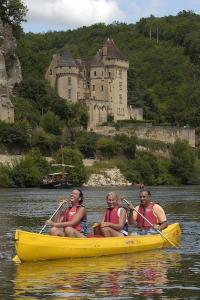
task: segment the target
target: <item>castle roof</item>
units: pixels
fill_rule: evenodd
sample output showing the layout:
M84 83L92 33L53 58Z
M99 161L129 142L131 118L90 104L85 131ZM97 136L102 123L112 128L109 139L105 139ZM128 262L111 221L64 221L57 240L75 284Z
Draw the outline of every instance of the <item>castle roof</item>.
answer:
M113 40L108 38L105 43L103 47L106 47L107 49L107 55L106 55L108 59L114 59L127 60L120 50L117 47Z
M102 50L100 50L102 49L98 50L96 54L90 63L90 66L94 67L98 67L99 65L99 67L103 66L102 59Z
M60 67L76 67L76 62L72 57L67 49L64 49L60 56L59 60L58 58L58 62L57 66Z

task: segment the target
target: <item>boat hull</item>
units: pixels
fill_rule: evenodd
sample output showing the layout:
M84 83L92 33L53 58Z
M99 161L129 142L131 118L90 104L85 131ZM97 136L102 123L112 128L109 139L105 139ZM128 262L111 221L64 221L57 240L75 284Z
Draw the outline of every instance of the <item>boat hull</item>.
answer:
M44 183L40 184L40 188L47 189L68 189L73 187L73 184L68 182L54 182L52 183Z
M114 237L108 238L99 237L97 238L78 238L60 237L34 233L18 230L16 230L15 237L15 244L17 256L19 257L22 262L28 261L51 260L69 258L88 257L110 255L130 253L138 252L167 247L171 247L171 244L159 234L143 236ZM163 232L168 239L177 245L180 241L181 233L180 227L178 223L176 223L168 226Z

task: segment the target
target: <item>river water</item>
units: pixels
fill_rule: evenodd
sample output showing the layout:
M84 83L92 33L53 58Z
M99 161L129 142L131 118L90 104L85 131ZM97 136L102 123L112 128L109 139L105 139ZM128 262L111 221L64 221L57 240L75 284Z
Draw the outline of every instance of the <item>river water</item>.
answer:
M185 186L183 187L151 187L152 199L162 205L167 213L169 222L179 222L182 230L182 240L180 249L167 249L145 252L137 254L129 254L106 257L27 263L16 265L11 261L14 254L14 245L12 238L16 228L37 232L42 228L44 222L54 211L57 207L57 201L61 198L69 195L70 190L14 189L0 189L0 299L32 299L69 299L73 300L84 299L165 299L200 299L200 218L199 214L200 208L200 186ZM85 204L88 210L89 228L95 221L99 221L105 206L105 196L112 188L84 188ZM138 191L131 188L114 188L121 197L123 195L134 204L138 203Z

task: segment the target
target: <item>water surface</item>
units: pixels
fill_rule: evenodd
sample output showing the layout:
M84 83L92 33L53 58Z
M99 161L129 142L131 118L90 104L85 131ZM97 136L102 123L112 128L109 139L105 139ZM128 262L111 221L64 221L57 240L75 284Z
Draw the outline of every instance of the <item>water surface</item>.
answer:
M14 254L14 246L12 238L16 228L37 232L42 228L44 222L54 211L57 207L57 201L61 198L69 195L70 190L60 190L56 191L35 189L0 189L0 196L1 216L0 228L1 232L0 239L0 299L69 299L73 300L82 299L187 299L200 299L200 227L199 223L200 219L199 213L200 207L200 186L189 186L185 187L152 187L153 200L160 203L167 213L170 222L180 222L182 231L182 240L180 249L166 249L133 254L121 255L106 257L91 258L29 263L24 263L16 266L11 259ZM110 188L84 188L85 202L88 212L90 229L93 222L100 220L105 204L105 197ZM124 195L134 204L138 203L138 191L131 188L115 189L120 195Z

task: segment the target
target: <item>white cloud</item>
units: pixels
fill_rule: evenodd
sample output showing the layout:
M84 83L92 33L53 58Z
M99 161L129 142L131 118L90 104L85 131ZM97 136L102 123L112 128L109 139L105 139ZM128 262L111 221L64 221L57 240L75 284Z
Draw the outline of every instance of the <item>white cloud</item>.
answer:
M157 16L163 15L166 10L166 8L167 2L162 0L151 0L143 1L142 3L138 0L132 0L131 5L134 16L141 17L149 17L151 14Z
M115 0L26 0L23 2L27 5L28 9L27 22L34 22L47 23L50 25L55 26L76 27L86 25L90 25L94 23L102 22L109 23L115 20L121 20L125 18L122 12L119 8Z

